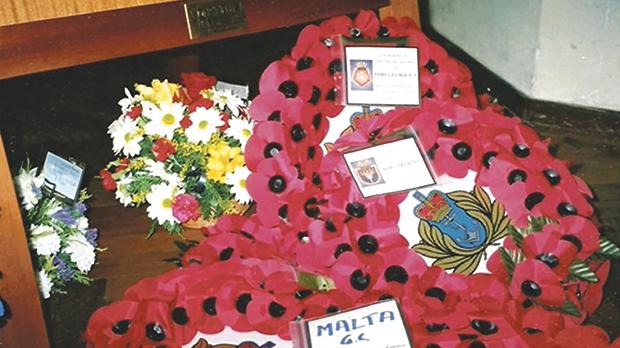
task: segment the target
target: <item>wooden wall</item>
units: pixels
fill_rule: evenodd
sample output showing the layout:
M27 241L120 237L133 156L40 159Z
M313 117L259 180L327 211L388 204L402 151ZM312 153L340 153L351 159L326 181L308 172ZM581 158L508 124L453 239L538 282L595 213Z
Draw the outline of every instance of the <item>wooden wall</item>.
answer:
M72 16L76 15L145 5L175 1L176 0L0 0L0 26L23 23L41 20Z

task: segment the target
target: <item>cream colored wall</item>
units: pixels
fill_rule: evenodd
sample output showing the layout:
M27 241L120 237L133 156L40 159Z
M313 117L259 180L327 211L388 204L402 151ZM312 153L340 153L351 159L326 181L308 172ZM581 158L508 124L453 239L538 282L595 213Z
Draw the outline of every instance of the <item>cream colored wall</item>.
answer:
M530 98L586 107L600 108L620 111L620 21L620 1L616 0L430 0L430 20L435 29Z

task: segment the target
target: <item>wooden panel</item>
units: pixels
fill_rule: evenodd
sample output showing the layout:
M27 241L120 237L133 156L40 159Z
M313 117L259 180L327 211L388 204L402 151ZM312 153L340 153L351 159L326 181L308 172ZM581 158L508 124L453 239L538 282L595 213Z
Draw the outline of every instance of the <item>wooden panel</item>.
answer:
M0 26L5 25L16 24L41 20L57 18L124 8L174 1L176 0L0 0Z
M189 39L184 10L182 2L174 2L78 16L0 27L0 79L55 69L146 52L166 49L293 25L370 8L377 8L388 4L389 0L309 0L303 1L277 0L244 0L248 26L246 30L216 34L202 39L193 41Z
M391 5L380 9L380 14L381 18L392 16L399 18L405 16L411 17L419 26L420 22L420 18L419 11L418 0L391 0Z
M0 271L3 275L0 279L0 295L5 301L10 309L11 316L0 330L0 344L4 347L49 347L48 339L39 296L20 212L2 141L0 136L0 264Z

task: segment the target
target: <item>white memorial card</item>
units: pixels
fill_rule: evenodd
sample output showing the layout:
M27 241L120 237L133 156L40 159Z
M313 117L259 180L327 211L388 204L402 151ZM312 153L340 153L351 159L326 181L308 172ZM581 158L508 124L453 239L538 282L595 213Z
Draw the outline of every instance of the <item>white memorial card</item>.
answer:
M367 197L410 190L435 184L436 182L428 164L419 146L413 137L406 138L344 153L344 159L363 197Z
M351 46L344 46L345 64L346 103L352 105L380 105L403 106L416 106L420 104L418 60L418 49L414 47Z
M309 348L333 348L337 347L364 348L396 347L401 348L411 348L412 345L396 300L387 300L320 318L305 322L305 335L306 341L303 346Z
M76 164L50 152L48 152L44 163L42 172L45 180L44 185L44 189L48 192L61 198L73 201L77 198L79 192L84 170L82 167Z

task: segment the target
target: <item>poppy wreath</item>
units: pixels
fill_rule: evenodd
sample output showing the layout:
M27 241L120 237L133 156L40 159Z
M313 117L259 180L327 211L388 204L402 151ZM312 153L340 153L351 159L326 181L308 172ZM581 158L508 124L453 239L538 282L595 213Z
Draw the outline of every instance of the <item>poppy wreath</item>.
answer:
M381 22L372 11L362 11L354 18L338 17L304 28L290 54L268 66L259 81L260 92L248 110L257 123L244 153L251 173L246 185L257 206L256 213L249 216L225 216L203 231L206 239L186 252L180 268L157 277L144 279L128 289L122 299L98 310L91 316L85 336L90 347L179 346L189 343L197 333L214 334L228 327L240 332L254 331L289 339L288 325L291 320L314 317L387 298L398 299L416 347L476 347L571 346L576 342L585 347L620 347L620 339L610 344L608 335L600 328L581 324L599 305L612 258L620 257L620 249L599 234L592 217L591 192L583 181L569 172L565 163L549 154L548 143L518 119L500 114L501 107L475 95L469 70L426 37L409 18L387 18ZM398 230L399 206L407 194L394 194L363 199L350 175L340 153L345 148L364 145L413 125L436 173L458 178L475 171L477 186L488 188L499 203L494 207L480 189L458 193L470 200L468 209L478 211L496 229L493 242L506 235L501 246L487 261L491 272L465 275L427 265L417 252L424 253L419 246L412 248ZM330 118L339 114L343 107L337 103L342 64L336 35L360 38L404 37L419 50L422 103L420 108L397 108L381 116L359 121L354 132L340 137L327 154L319 147L327 132ZM444 242L428 227L421 244L440 245Z

